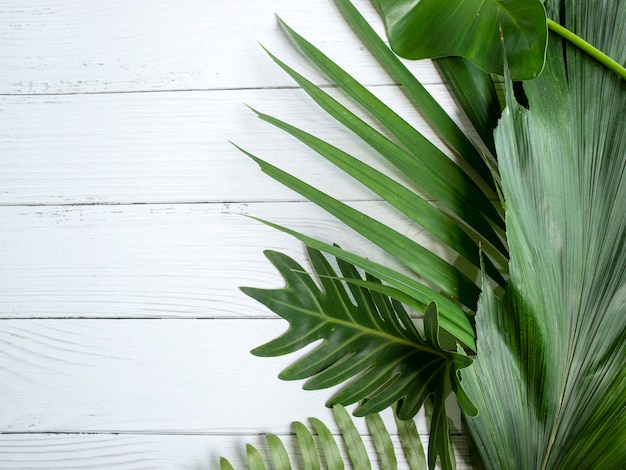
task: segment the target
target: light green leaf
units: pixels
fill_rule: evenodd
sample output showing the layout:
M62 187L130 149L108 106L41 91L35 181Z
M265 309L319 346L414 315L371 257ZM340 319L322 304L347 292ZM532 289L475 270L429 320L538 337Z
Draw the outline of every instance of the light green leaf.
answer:
M270 454L275 470L292 470L288 454L286 450L284 445L281 440L278 436L271 434L266 435L266 440Z
M365 470L371 469L371 465L366 448L359 432L347 411L342 407L334 407L333 411L335 418L341 432L343 440L345 444L347 452L353 468Z
M427 468L426 457L417 428L413 420L400 420L394 412L394 417L402 448L406 459L410 469L415 470L422 470Z
M576 48L556 40L549 45L545 72L537 79L524 84L529 110L515 103L510 82L507 87L507 108L495 135L504 192L507 203L507 227L511 256L511 280L504 299L497 299L485 283L477 314L478 352L474 365L462 372L463 385L481 413L465 421L487 468L588 469L622 469L626 460L626 256L626 127L623 122L626 109L626 84ZM596 1L591 8L570 0L548 2L548 14L556 18L562 10L564 25L622 62L626 61L626 2Z
M294 422L293 425L303 462L303 470L320 470L320 457L317 450L315 442L311 433L305 425L299 422Z
M220 459L220 470L235 470L228 460L222 457Z
M453 56L461 56L470 60L487 72L503 74L505 49L512 79L521 80L537 77L543 68L547 37L547 23L545 10L540 0L376 0L385 21L391 47L400 56L411 59L420 59ZM500 36L504 36L504 48Z
M339 448L335 439L328 427L321 421L315 418L310 418L309 420L314 430L319 435L319 440L324 456L326 467L330 469L343 470L345 466Z
M377 414L366 415L365 417L368 428L372 437L379 461L380 469L383 470L397 470L397 460L395 455L393 443L381 417Z
M318 468L322 467L331 470L341 470L348 468L363 470L371 468L371 459L375 459L376 455L372 452L368 453L360 434L348 412L340 405L335 405L332 410L339 429L339 435L343 441L348 455L345 459L340 452L335 438L326 425L318 419L310 418L311 425L315 433L311 433L302 423L293 423L297 434L298 441L304 442L304 450L309 456L304 458L304 468ZM390 435L379 415L375 414L368 417L368 424L373 442L384 443L384 451L387 461L393 464L396 460L395 450L391 442ZM291 470L291 464L285 450L285 445L278 436L268 434L267 439L269 451L275 470ZM414 420L407 421L397 421L398 432L406 437L405 429L412 429L411 437L417 433ZM220 470L235 470L226 459L220 457ZM324 452L323 460L317 451L318 442ZM261 455L249 445L248 452L256 453L259 459ZM425 470L425 466L418 467L411 465L411 470Z
M265 465L262 457L258 450L250 444L246 444L246 452L250 469L251 470L265 470Z

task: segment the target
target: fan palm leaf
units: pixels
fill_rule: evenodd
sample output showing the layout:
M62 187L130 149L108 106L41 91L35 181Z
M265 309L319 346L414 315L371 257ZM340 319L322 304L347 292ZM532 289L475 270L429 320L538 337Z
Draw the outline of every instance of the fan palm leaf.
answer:
M507 108L495 134L503 190L507 206L507 233L511 249L510 284L503 300L497 300L488 287L482 294L477 318L478 350L474 367L462 376L480 410L480 416L466 420L488 468L587 469L619 469L626 464L626 272L626 125L626 84L577 49L553 39L549 47L546 69L538 79L524 84L529 110L516 103L509 83L507 90ZM597 1L591 9L566 1L559 12L558 1L548 5L554 18L562 12L561 22L622 62L626 61L626 1Z

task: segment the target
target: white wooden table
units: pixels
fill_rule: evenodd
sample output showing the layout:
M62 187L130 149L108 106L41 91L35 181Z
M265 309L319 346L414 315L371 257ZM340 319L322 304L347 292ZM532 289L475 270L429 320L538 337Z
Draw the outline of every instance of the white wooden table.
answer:
M263 175L254 163L228 143L228 139L418 237L371 194L338 173L302 145L257 119L244 103L304 127L373 162L375 154L332 123L260 49L257 40L322 85L328 82L292 50L276 23L275 12L393 104L412 122L423 126L388 78L362 49L330 0L159 0L91 0L1 0L0 5L0 400L0 469L216 469L219 454L242 463L245 442L260 443L260 433L290 434L290 422L316 416L333 423L323 404L331 392L302 392L300 383L280 382L275 376L294 358L258 359L248 351L282 332L287 324L239 292L238 286L279 287L283 283L261 252L268 247L305 260L299 243L240 214L249 214L282 223L375 258L381 255L322 211ZM430 63L411 64L435 95L451 106ZM377 16L368 1L355 2L382 32ZM464 438L457 438L461 454Z

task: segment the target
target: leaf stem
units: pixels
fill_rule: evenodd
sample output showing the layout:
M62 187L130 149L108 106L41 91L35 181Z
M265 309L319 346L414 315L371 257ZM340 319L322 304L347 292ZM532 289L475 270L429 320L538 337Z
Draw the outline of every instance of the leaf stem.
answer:
M602 52L586 41L558 23L550 19L547 19L547 24L549 29L574 45L598 61L610 70L618 74L622 79L626 80L626 68Z

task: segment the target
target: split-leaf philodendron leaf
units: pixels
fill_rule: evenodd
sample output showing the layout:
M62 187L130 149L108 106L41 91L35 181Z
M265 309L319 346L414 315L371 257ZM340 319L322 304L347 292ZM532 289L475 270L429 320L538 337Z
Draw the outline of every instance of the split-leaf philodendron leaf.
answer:
M547 21L544 7L539 0L376 0L384 18L391 47L400 56L411 59L417 59L459 56L469 59L486 72L502 74L504 66L504 55L501 38L504 37L504 47L512 78L517 80L530 79L538 76L543 68L547 37Z
M245 293L263 304L288 321L291 327L281 336L252 351L257 356L276 356L295 352L316 341L323 340L317 348L306 354L281 373L280 377L287 380L309 379L303 388L312 390L326 388L349 382L327 403L345 405L361 403L354 414L362 416L380 411L398 402L397 414L402 419L410 419L419 411L425 399L432 397L434 408L429 445L429 460L449 459L449 428L445 408L445 398L453 391L464 396L457 372L471 364L471 359L459 352L446 350L440 345L438 314L434 303L427 307L424 318L424 334L419 333L411 318L401 304L365 286L379 284L378 280L368 275L364 280L354 266L340 259L336 260L341 273L340 277L319 251L309 248L308 253L321 288L301 266L286 255L270 251L265 253L287 282L286 287L281 289L241 288ZM472 416L476 411L471 402L458 400Z

